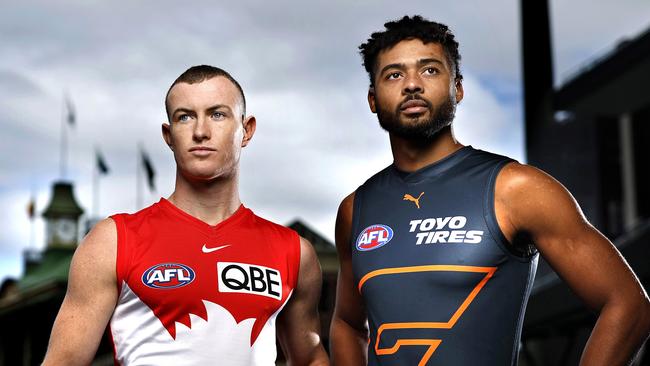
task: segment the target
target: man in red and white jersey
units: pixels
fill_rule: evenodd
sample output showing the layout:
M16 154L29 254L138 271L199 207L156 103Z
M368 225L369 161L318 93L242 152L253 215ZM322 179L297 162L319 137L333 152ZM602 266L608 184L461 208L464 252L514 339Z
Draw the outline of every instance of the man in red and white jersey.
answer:
M239 201L239 161L241 149L249 143L255 131L256 121L253 116L246 117L244 92L238 82L224 70L204 65L189 68L170 87L165 101L169 122L162 125L163 138L173 152L177 167L175 190L168 199L161 198L159 202L134 214L113 215L97 224L77 249L72 262L67 293L53 327L44 365L90 365L107 324L113 341L116 365L274 365L276 357L276 333L289 364L304 365L329 364L320 339L317 307L321 284L320 267L311 244L291 230L258 217Z

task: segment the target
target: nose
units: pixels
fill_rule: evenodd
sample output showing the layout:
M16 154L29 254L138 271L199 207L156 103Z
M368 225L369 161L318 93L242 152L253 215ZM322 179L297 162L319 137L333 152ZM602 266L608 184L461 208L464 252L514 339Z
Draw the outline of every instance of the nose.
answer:
M408 94L423 93L423 84L421 79L418 74L414 75L409 73L406 77L404 83L405 81L403 92L404 94Z
M205 117L202 116L197 119L193 129L193 139L198 142L201 142L210 138L210 129L207 122Z

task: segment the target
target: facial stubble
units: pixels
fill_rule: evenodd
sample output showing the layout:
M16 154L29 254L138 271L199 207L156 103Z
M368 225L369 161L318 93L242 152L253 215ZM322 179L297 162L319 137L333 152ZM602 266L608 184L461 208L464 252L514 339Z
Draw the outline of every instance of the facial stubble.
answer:
M449 126L455 117L456 103L450 95L435 111L431 102L417 94L413 94L409 99L417 99L426 103L429 114L429 118L422 121L411 121L422 117L419 114L413 117L403 116L401 109L401 103L396 107L394 111L388 110L381 105L378 100L376 101L377 107L377 117L381 127L388 132L404 139L426 144L432 142L443 128Z

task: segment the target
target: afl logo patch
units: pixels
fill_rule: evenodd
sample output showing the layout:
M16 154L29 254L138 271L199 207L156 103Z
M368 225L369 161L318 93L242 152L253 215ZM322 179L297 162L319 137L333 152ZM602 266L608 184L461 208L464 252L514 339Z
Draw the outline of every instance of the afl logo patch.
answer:
M151 288L160 289L169 289L182 287L191 283L195 278L195 273L189 266L178 263L163 263L152 266L143 273L142 278L143 284Z
M392 239L393 235L393 230L389 226L380 224L376 224L368 227L363 230L358 237L356 243L356 248L360 251L368 251L376 249L385 245Z

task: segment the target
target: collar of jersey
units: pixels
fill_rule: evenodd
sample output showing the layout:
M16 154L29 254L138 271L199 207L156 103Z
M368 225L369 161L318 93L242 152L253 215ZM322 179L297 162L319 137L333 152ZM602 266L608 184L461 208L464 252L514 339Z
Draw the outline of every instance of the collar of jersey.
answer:
M437 177L457 165L474 151L471 145L467 145L454 152L442 159L412 172L405 172L398 169L393 162L391 166L395 177L406 183L417 183L423 180Z
M210 234L223 229L236 223L252 212L241 203L238 209L233 214L215 225L211 225L197 218L182 210L166 199L162 197L158 203L164 211L194 226L204 232Z

